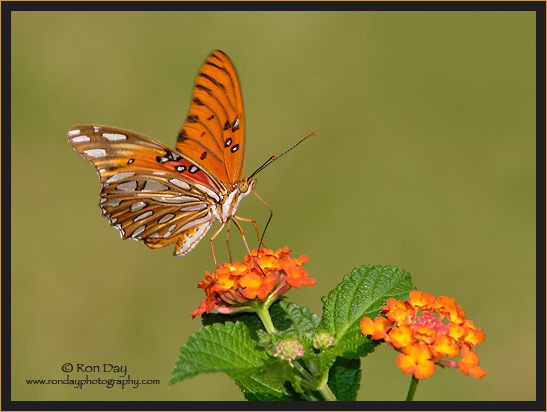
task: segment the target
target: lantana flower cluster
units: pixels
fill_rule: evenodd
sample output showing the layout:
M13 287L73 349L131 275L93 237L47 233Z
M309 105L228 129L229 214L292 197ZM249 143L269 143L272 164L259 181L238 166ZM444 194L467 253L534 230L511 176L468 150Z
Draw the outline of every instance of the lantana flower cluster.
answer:
M274 352L272 356L289 361L292 365L292 361L299 357L302 357L305 353L304 346L295 339L286 339L276 343Z
M307 256L296 258L289 257L291 250L285 247L274 252L265 248L253 250L250 255L245 256L244 262L225 263L219 266L213 273L205 272L205 279L199 283L198 287L205 290L207 296L198 309L191 314L194 317L203 313L208 313L214 309L221 314L227 314L250 308L252 304L266 300L270 303L278 297L294 287L314 285L316 280L309 278L308 274L302 265L309 260Z
M480 379L487 374L479 365L479 359L473 348L484 341L484 334L482 330L477 328L472 320L466 320L463 309L457 305L455 300L449 297L442 296L438 298L418 291L411 291L408 301L398 301L393 298L388 299L381 312L387 317L378 317L374 321L367 317L363 318L360 325L362 334L369 335L372 340L383 340L401 353L397 359L397 364L402 373L413 374L416 379L433 376L436 364L452 368L459 367L464 374ZM461 353L460 361L445 359L457 357Z

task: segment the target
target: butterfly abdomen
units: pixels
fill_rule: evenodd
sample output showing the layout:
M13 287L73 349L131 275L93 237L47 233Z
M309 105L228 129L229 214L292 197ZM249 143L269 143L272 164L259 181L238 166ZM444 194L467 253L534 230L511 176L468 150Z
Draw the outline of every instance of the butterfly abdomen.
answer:
M176 244L175 249L174 255L179 257L188 254L199 242L206 234L212 224L212 220L211 222L204 223L198 226L195 226L187 230L180 235Z

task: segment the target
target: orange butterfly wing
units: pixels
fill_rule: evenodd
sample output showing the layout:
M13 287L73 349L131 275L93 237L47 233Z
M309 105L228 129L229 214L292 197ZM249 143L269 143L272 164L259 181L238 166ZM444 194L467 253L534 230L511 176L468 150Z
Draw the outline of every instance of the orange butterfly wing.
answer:
M208 170L222 182L234 184L241 180L244 165L245 145L245 127L242 97L239 82L235 68L226 54L217 50L212 53L200 69L194 90L189 114L185 123L179 133L176 147L179 152L183 153Z
M109 219L111 225L119 230L123 239L131 238L144 241L146 245L152 248L163 247L177 241L175 255L182 256L186 254L203 238L213 222L212 207L220 199L217 193L221 186L219 182L182 154L152 139L131 131L111 127L82 125L72 127L68 133L69 142L75 150L95 166L102 184L100 207L103 215Z
M187 120L179 132L176 151L159 142L134 132L110 127L85 125L72 127L68 132L69 141L75 150L95 166L103 185L100 204L101 210L113 226L120 230L122 237L143 240L146 245L152 248L163 247L176 241L175 255L183 256L195 247L218 217L213 210L224 195L228 194L241 179L244 164L245 144L243 103L239 82L235 69L229 58L222 51L214 51L202 66L198 75Z

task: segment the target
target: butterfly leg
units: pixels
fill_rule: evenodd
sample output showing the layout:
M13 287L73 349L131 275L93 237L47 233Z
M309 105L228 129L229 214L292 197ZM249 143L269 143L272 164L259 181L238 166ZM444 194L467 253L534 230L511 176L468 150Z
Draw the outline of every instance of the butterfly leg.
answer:
M250 256L252 256L251 252L245 237L244 232L242 228L238 222L234 219L231 219L239 230L245 245Z
M231 252L230 244L229 240L229 236L230 230L231 218L227 223L227 235L226 239L227 243L227 247L229 255L230 263L233 263Z
M214 233L210 239L210 244L213 258L215 267L216 269L219 265L217 264L216 255L215 257L213 242L214 240L224 227L224 223L222 223L222 224L218 230Z
M254 260L258 267L262 272L265 276L265 273L258 263L258 262L251 252L245 237L244 232L240 224L234 219L232 219L234 223L239 230L241 234L242 238L251 258L254 259ZM241 220L248 221L247 219L239 218L237 219Z
M265 235L266 231L273 216L273 210L263 198L261 197L253 190L252 192L257 198L269 211L270 215L266 224L262 235L260 238L259 246L260 244L264 245L263 243L263 239Z
M240 221L247 222L249 222L253 224L256 232L258 241L259 241L259 248L261 244L264 247L266 247L262 241L257 225L256 220L252 219L244 218L237 216L232 216L236 219Z

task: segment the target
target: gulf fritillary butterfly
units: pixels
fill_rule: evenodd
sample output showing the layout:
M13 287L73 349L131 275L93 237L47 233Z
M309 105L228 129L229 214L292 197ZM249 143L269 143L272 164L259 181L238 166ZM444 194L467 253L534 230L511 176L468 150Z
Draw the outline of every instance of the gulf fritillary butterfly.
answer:
M242 97L238 78L234 66L226 54L217 50L210 55L200 69L193 93L191 105L186 121L180 131L175 149L135 132L112 127L87 125L73 126L68 133L68 139L73 148L96 168L102 184L99 206L111 225L119 230L123 239L143 240L149 248L160 248L176 242L174 256L183 256L189 253L205 235L216 220L222 224L210 241L217 235L226 223L233 219L240 201L252 192L256 182L252 177L242 178L245 150L245 127ZM238 218L256 224L255 220Z

